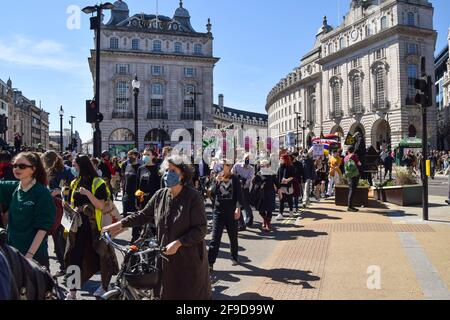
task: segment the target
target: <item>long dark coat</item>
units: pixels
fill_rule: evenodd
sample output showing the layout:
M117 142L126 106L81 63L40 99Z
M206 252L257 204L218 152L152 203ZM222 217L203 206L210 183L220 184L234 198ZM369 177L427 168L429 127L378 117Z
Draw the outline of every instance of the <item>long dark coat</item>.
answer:
M162 277L160 286L155 293L163 300L211 300L212 294L205 239L207 232L207 221L204 203L200 194L193 187L185 186L177 197L173 198L170 189L166 188L158 191L143 210L122 220L123 227L130 227L142 226L149 223L155 223L157 228L157 237L160 245L165 246L180 239L182 246L175 255L169 257L169 262L162 260Z

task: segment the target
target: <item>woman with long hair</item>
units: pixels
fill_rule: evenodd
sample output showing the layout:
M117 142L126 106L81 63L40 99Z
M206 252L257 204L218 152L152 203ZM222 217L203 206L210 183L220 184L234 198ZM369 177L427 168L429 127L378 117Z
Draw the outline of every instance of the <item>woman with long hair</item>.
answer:
M269 160L264 159L260 162L261 167L260 171L256 175L253 181L253 185L257 185L261 186L261 195L257 204L256 207L263 219L263 230L269 232L271 231L272 214L275 209L274 205L278 188L278 183L276 174L271 168L271 164Z
M100 296L106 292L110 283L112 276L118 272L118 263L113 249L104 242L100 240L100 235L102 227L102 212L106 203L110 196L110 192L104 180L99 177L89 157L85 155L78 155L74 161L74 166L78 174L78 178L72 182L69 195L70 207L78 213L80 218L79 222L69 231L68 244L66 249L65 258L66 266L78 266L81 270L81 284L85 283L96 273L100 270L101 274L101 285L94 294L94 296ZM76 300L76 290L71 290L67 297L67 300Z
M51 229L55 220L56 210L53 200L47 187L48 183L46 173L39 155L36 153L20 153L13 161L13 168L14 176L20 181L0 181L0 204L8 206L9 210L8 229L8 244L17 249L28 259L33 259L43 266L49 268L49 262L47 238L47 234Z
M156 226L158 243L165 248L165 255L169 257L169 261L159 261L158 266L161 271L161 280L154 292L155 296L163 300L211 300L212 295L205 239L207 232L207 224L205 206L200 194L191 185L193 170L188 159L178 156L171 156L164 161L161 169L166 187L157 192L142 211L129 216L117 223L103 229L115 235L124 228L144 226L153 222Z
M223 160L223 171L218 174L216 178L212 183L211 190L211 196L214 198L215 206L213 214L212 239L210 243L208 256L209 260L210 270L212 270L217 258L220 247L222 237L224 228L226 228L230 241L232 261L233 266L238 265L238 223L241 213L240 206L243 202L241 185L238 177L232 174L232 162L228 160Z

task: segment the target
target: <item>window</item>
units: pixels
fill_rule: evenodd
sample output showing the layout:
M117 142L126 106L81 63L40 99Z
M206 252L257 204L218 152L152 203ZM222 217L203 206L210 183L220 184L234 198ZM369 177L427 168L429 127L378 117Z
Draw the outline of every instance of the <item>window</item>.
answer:
M184 94L187 96L190 96L192 92L196 92L196 89L194 85L187 85L185 86L185 90Z
M383 30L387 28L388 27L387 22L387 17L385 16L384 15L381 19L381 30Z
M339 66L337 66L333 68L332 71L332 75L334 76L339 74L340 70Z
M361 77L359 73L355 74L352 80L351 87L352 85L352 100L354 111L357 112L361 111Z
M331 42L328 46L328 54L332 54L333 52L333 45Z
M372 29L371 25L366 25L366 37L368 37L372 35Z
M153 43L153 51L160 52L162 51L162 42L159 40L155 40Z
M163 85L159 83L156 83L152 85L152 95L163 95Z
M129 85L126 81L121 81L117 83L116 88L116 111L128 111L129 107Z
M140 40L138 39L133 39L132 42L132 50L140 50Z
M415 64L408 64L408 71L407 69L408 77L408 97L409 99L413 99L414 98L416 94L416 90L414 86L415 84L415 82L418 77L418 66Z
M113 37L113 38L110 39L110 48L113 49L118 49L119 47L119 42L118 38Z
M194 54L198 55L202 55L203 54L202 45L200 44L195 44L194 49Z
M376 59L380 59L384 58L384 50L382 49L380 49L375 52L375 57Z
M418 45L413 43L408 43L407 46L407 54L410 55L418 55Z
M313 97L310 97L310 103L309 108L310 108L308 116L310 123L315 123L315 116L316 104L316 100L315 96L311 96Z
M358 58L351 61L353 62L351 64L352 68L356 68L360 67L360 59Z
M385 70L383 67L379 67L375 72L375 88L376 92L375 93L375 97L376 101L375 102L377 107L382 109L384 108L386 103L385 99L386 95L385 96L386 84Z
M184 72L185 77L191 77L189 78L196 77L196 69L194 68L186 68L185 67Z
M152 71L151 71L153 76L162 76L164 73L164 67L160 66L152 66Z
M332 81L331 86L332 102L332 106L334 111L340 111L341 109L341 90L339 80L335 79L337 80Z
M116 67L116 73L122 75L126 75L130 74L130 65L128 64L117 64Z
M409 12L407 16L407 25L411 26L415 26L415 17L414 13L410 12Z
M175 53L182 53L182 43L178 42L176 42L175 45Z
M341 37L339 41L340 49L341 49L345 48L346 44L345 46L345 39L343 36L342 39Z

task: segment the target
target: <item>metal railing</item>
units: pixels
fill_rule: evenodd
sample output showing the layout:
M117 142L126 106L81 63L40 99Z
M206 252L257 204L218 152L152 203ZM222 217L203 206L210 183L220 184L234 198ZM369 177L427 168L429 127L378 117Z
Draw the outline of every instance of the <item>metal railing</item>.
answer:
M364 114L365 110L365 108L361 106L357 107L351 107L350 110L350 114L355 115L357 115Z
M389 110L391 105L389 101L385 100L378 102L374 102L372 105L372 110L375 111L384 111Z
M341 110L332 110L330 114L330 116L332 119L336 119L344 117L343 116L343 111Z
M112 116L113 119L133 119L134 117L134 113L130 111L113 111Z
M183 112L180 117L180 120L193 120L197 121L201 120L201 115L199 114L195 114L195 115L191 113L187 113Z
M168 113L163 111L149 111L147 114L147 119L150 120L168 120Z

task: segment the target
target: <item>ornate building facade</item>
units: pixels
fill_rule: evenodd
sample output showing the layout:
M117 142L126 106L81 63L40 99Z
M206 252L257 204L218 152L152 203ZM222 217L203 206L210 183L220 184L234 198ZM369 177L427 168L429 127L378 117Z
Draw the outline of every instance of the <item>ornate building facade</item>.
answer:
M393 147L406 137L420 137L422 129L421 110L414 103L415 93L414 82L420 75L422 57L426 58L426 73L434 77L434 54L437 34L433 29L433 6L426 0L352 0L350 9L341 25L334 29L328 25L326 17L318 31L313 49L301 59L301 64L275 86L268 95L266 109L269 114L269 129L278 129L281 147L285 136L297 132L297 127L301 127L297 140L301 145L303 141L310 146L313 137L336 132L342 136L359 132L364 136L367 145L378 147L389 145ZM436 110L433 106L429 111L429 141L434 148L436 145Z
M213 127L213 68L220 59L213 57L213 36L211 32L212 26L209 19L204 33L196 32L190 22L190 15L181 2L172 18L160 15L138 14L131 16L127 4L123 1L116 1L109 22L102 26L101 59L101 92L100 111L104 116L104 120L101 124L103 150L108 148L114 153L123 153L134 147L134 135L138 134L141 149L146 146L170 145L174 131L185 128L193 133L195 121L202 121L203 126ZM134 100L132 83L136 74L141 84L138 103L139 132L134 132ZM92 74L95 79L95 49L89 59ZM201 93L193 99L193 92Z
M450 60L449 56L450 38L450 31L449 29L448 38L448 45L438 57L436 64L436 84L437 96L438 118L438 135L439 133L438 146L444 150L450 150Z

